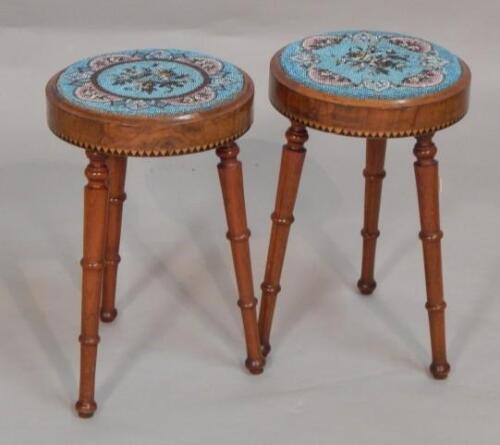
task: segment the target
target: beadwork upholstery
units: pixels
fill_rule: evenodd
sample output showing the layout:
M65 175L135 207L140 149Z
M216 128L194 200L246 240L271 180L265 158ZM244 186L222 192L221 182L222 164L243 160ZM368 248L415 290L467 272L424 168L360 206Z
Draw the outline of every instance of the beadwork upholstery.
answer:
M369 98L395 100L422 96L432 94L450 87L458 81L462 73L459 59L454 55L442 47L421 39L401 34L373 31L341 31L312 36L290 44L282 50L280 60L283 71L293 80L310 88L333 95L364 99Z
M82 148L114 155L139 156L165 156L187 154L215 148L237 139L249 129L253 119L253 82L247 74L232 64L202 53L175 49L145 49L114 52L81 60L71 65L51 78L46 87L48 124L51 130L60 138Z
M71 65L62 72L57 81L57 91L63 98L80 107L116 114L156 116L161 115L177 115L211 109L232 99L242 91L244 83L244 76L241 70L233 65L202 53L173 49L146 49L115 52L81 60Z

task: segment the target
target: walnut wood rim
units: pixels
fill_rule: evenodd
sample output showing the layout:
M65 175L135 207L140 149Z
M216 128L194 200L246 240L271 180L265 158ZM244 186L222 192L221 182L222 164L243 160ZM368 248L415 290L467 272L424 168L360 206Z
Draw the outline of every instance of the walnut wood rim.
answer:
M302 124L307 127L321 131L346 136L368 138L400 138L417 136L432 133L449 127L460 121L465 115L465 113L452 121L447 122L437 126L411 130L397 131L370 131L358 130L327 126L315 121L309 120L280 109L275 106L278 112L279 112L291 120Z
M277 111L292 120L317 130L348 136L371 138L392 138L416 136L437 131L453 125L462 119L468 110L471 73L466 63L461 60L462 75L458 81L449 88L433 94L405 99L389 100L385 99L358 99L333 95L312 89L293 80L282 70L280 60L282 49L273 56L270 65L269 99Z
M135 150L131 149L124 150L116 147L102 146L77 140L67 136L64 134L59 134L52 130L53 134L62 140L78 147L95 152L115 156L149 157L166 157L179 156L189 154L199 153L215 149L237 140L251 128L249 127L239 133L224 139L208 144L175 149L139 149Z
M118 156L151 157L176 156L207 151L229 143L239 138L249 130L253 122L253 107L254 87L252 79L244 72L244 86L242 92L232 100L215 108L190 114L167 116L127 116L91 110L76 106L65 99L57 92L57 81L61 71L50 79L46 87L47 109L47 119L50 130L59 138L75 146L96 152ZM130 136L136 138L138 142L131 142Z

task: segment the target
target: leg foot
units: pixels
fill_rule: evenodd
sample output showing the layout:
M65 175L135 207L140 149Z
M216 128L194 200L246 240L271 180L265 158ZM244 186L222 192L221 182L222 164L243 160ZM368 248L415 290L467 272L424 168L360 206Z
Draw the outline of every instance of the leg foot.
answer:
M366 148L366 166L363 172L365 180L364 224L361 234L363 238L363 243L362 266L361 276L357 284L359 289L362 294L367 295L371 294L376 287L376 283L374 279L374 269L377 238L379 237L378 223L379 217L382 187L382 182L385 175L384 167L386 148L386 139L367 139Z
M421 228L420 237L423 249L427 299L426 308L428 312L432 352L432 358L431 372L435 378L442 379L446 377L450 369L446 355L445 324L445 312L446 304L443 297L443 288L441 250L441 241L443 234L440 229L439 206L439 186L438 163L435 158L438 148L432 143L432 134L418 137L414 150L417 160L414 165L416 178Z
M256 375L263 373L265 364L265 359L261 359L253 360L249 358L245 361L245 365L251 374Z
M449 373L450 369L450 365L448 363L434 364L433 362L430 366L430 370L432 374L435 379L440 380L446 379Z
M357 281L357 286L362 295L368 295L372 294L376 287L376 283L373 279L373 281L364 281L361 279Z
M261 346L262 354L265 356L263 357L267 357L271 351L271 345L269 344L262 344Z
M109 323L113 321L116 317L118 313L117 309L115 308L114 308L109 312L105 311L102 309L101 308L100 318L102 322Z
M261 352L258 332L256 308L257 300L254 295L253 281L249 245L250 232L247 227L241 162L237 158L240 149L234 142L216 149L216 153L222 161L218 164L218 168L228 227L227 237L230 241L239 295L238 304L241 310L244 328L247 350L246 366L252 374L261 374L265 364L265 360Z
M97 408L97 404L94 402L82 402L78 401L75 405L75 408L77 412L79 417L84 418L91 418L94 414Z
M283 148L275 206L275 210L271 216L272 224L264 281L261 287L262 291L262 298L259 319L259 330L263 353L266 357L271 350L270 337L272 322L277 296L281 288L279 284L284 260L290 227L294 220L293 211L297 196L300 178L306 151L304 144L308 138L308 133L304 126L293 121L291 126L286 133L287 142Z

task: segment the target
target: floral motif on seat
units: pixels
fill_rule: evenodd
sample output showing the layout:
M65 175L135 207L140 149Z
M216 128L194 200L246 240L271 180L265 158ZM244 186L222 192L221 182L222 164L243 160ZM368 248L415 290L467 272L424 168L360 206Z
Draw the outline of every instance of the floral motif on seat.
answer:
M60 74L57 83L58 92L67 100L79 106L105 112L130 115L178 115L211 109L235 98L243 90L244 78L243 72L233 65L204 54L174 49L147 49L145 50L132 50L102 55L82 60L71 65Z
M311 88L334 95L358 98L391 99L401 99L435 93L453 85L461 77L461 66L458 58L442 47L418 38L394 33L367 31L345 31L312 36L286 46L281 53L280 60L283 71L292 79Z

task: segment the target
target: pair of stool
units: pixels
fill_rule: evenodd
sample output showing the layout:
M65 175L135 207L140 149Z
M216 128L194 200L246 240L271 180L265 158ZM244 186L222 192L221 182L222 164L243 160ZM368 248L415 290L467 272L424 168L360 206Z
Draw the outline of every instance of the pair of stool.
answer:
M85 172L84 212L80 391L76 409L81 417L91 417L97 408L94 396L99 321L112 322L116 316L115 300L127 158L190 154L215 148L220 161L218 168L233 258L247 349L246 367L254 374L262 373L270 347L270 331L290 227L306 150L307 128L366 138L365 199L362 272L358 285L361 293L370 294L375 288L374 265L382 182L387 138L416 136L415 165L423 247L432 350L431 373L437 378L445 378L449 371L446 355L440 241L437 150L432 141L434 132L457 122L467 112L470 74L465 63L441 47L420 39L393 33L357 31L346 31L313 36L288 45L274 56L271 63L270 98L274 107L291 121L283 151L259 317L258 322L253 285L241 166L236 141L251 127L254 90L251 78L234 65L204 54L174 49L153 49L117 52L79 61L54 76L46 87L49 127L61 139L85 149L89 162Z

